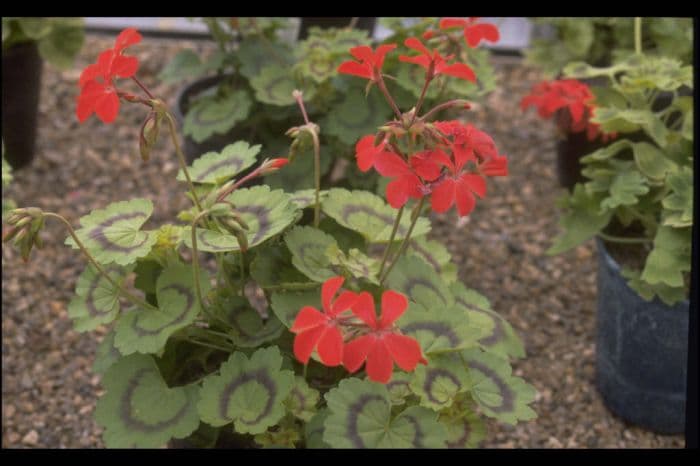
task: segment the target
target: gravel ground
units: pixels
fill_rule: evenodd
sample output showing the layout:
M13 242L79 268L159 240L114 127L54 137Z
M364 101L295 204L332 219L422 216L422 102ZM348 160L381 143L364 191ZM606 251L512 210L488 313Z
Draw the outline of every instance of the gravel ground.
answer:
M466 221L458 221L455 215L438 215L432 236L446 242L466 284L489 297L496 309L508 318L524 340L528 357L515 365L515 373L535 385L539 393L534 407L540 418L514 427L489 424L490 435L483 446L493 448L676 448L684 446L683 436L660 436L626 424L607 412L594 386L595 292L596 255L592 241L558 258L543 255L556 229L555 199L562 193L555 180L553 127L530 113L523 115L517 106L520 98L540 75L512 58L498 62L500 84L484 105L471 113L472 122L493 136L501 152L510 156L510 176L490 181L488 195ZM33 253L30 262L24 265L16 251L2 246L2 448L102 448L100 429L93 420L94 402L102 393L99 377L90 373L95 350L102 335L75 333L66 310L84 260L61 244L66 234L59 224L50 221L43 234L44 250ZM43 77L38 148L35 161L29 167L16 171L14 184L3 193L22 206L34 205L62 214L75 224L82 215L116 200L146 195L155 203L154 223L163 222L186 205L175 180L176 162L165 137L148 164L142 164L137 152L137 129L145 112L137 106L125 105L116 124L105 126L94 118L80 126L73 115L79 71L103 49L109 47L113 39L91 34L74 69L62 73L47 65ZM156 95L169 97L171 106L177 87L159 84L155 75L180 46L191 45L207 49L208 44L147 38L138 51L143 66L139 74Z

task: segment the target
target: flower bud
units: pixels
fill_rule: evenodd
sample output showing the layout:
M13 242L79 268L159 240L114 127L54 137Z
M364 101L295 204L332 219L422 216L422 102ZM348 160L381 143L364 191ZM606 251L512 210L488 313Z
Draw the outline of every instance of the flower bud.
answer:
M139 147L141 156L143 161L149 161L151 151L157 140L160 127L161 117L156 112L151 111L142 125L139 141Z
M259 168L260 175L266 175L275 172L289 163L289 159L285 158L277 158L273 159L264 161Z

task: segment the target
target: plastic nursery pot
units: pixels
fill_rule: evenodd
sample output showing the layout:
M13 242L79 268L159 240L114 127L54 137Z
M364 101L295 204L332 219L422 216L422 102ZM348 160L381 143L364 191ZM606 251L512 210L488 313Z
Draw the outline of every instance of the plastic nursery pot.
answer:
M655 432L665 434L677 434L685 431L686 386L689 316L689 300L668 306L656 298L650 302L645 300L627 285L626 279L620 274L620 266L608 253L602 241L597 239L597 248L599 257L596 368L596 385L608 409L624 420Z
M298 36L298 40L303 40L307 38L309 33L309 28L314 27L328 28L335 27L341 28L349 25L352 20L352 17L301 17L301 22ZM376 22L376 17L359 17L354 29L367 30L371 38Z
M184 141L183 149L188 163L192 163L196 159L207 152L214 151L220 151L226 146L238 140L247 140L245 135L239 128L235 127L224 134L216 134L199 143L193 140L191 137L183 135ZM191 83L180 90L176 97L176 103L173 113L182 128L185 116L193 99L202 93L216 86L224 77L218 75L199 79Z
M13 168L18 168L28 165L32 160L34 155L42 68L43 62L40 56L35 42L28 42L13 46L2 52L2 138L5 150L5 158Z

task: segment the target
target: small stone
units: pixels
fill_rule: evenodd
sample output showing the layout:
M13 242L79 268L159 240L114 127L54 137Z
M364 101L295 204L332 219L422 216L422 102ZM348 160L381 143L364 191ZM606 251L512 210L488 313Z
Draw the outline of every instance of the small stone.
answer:
M4 409L5 417L8 418L8 419L13 417L16 411L16 409L14 405L7 405Z
M8 442L9 444L7 446L11 447L16 445L20 440L20 435L14 432L8 434Z
M36 446L38 442L39 438L39 437L38 433L34 430L32 430L26 434L22 439L22 443L26 445L32 446Z

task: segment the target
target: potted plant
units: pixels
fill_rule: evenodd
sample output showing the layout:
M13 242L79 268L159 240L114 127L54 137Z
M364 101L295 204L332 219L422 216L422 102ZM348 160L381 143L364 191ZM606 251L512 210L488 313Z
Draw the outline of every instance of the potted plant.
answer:
M283 132L295 123L295 103L291 96L292 88L304 91L310 118L320 123L324 129L322 172L329 180L331 176L343 178L347 187L375 189L378 178L361 173L351 162L356 148L357 134L368 132L391 116L391 109L384 106L380 96L373 93L366 95L363 84L347 76L338 76L333 72L345 58L347 48L369 42L368 31L348 28L328 28L310 27L306 38L293 43L280 33L286 23L270 18L204 18L220 49L203 61L193 51L183 50L163 72L164 79L174 81L186 78L206 77L185 88L178 101L184 115L183 131L190 140L185 143L193 149L187 154L190 161L211 150L219 150L231 142L242 138L263 146L263 150L277 152L287 145ZM435 105L449 94L471 99L485 94L494 88L495 82L487 50L469 46L462 38L465 20L453 24L429 17L408 27L397 18L388 24L394 32L384 43L398 43L431 27L428 39L430 45L445 55L455 54L475 70L474 79L456 83L442 78L423 97L427 105ZM269 176L265 181L272 186L290 190L313 187L310 147L306 146L307 156L298 158L284 170ZM423 83L421 73L399 66L399 60L390 56L385 65L386 73L394 78L399 86L395 96L400 105L408 105L420 97ZM497 34L486 40L498 40ZM217 76L209 76L215 69Z
M19 168L31 162L33 157L36 138L36 128L43 59L60 68L68 68L81 48L84 38L83 24L80 18L22 18L2 17L2 112L3 142L7 149L6 159L15 168Z
M104 393L95 410L107 447L158 447L173 439L186 439L190 446L223 446L226 440L238 446L334 448L471 447L485 437L484 415L509 424L533 418L534 388L512 374L510 359L525 356L522 344L512 328L479 293L458 282L448 270L449 255L439 243L425 238L430 228L425 206L442 213L455 205L459 216L468 215L486 193L486 178L507 175L507 161L487 134L462 121L432 121L437 109L423 110L420 100L403 113L383 79L382 64L397 44L354 47L337 71L363 78L397 113L371 132L371 142L355 158L364 171L373 168L390 179L386 192L389 204L372 192L320 186L320 127L309 119L302 91L292 92L301 114L289 132L294 144L313 146L315 189L289 192L263 185L247 187L250 180L290 166L284 157L255 162L260 148L242 141L187 166L175 133L176 125L166 106L137 79L138 59L125 53L142 39L136 30L128 29L81 74L77 116L83 122L94 113L105 122L115 121L121 102L141 104L149 111L140 133L140 149L146 160L161 128L171 133L191 207L170 223L143 229L155 206L147 199L120 200L81 218L78 230L60 215L34 207L13 210L3 239L18 245L26 261L46 220L60 220L69 231L68 245L81 251L88 261L68 310L81 333L102 326L112 327L98 349L94 369L103 376ZM469 67L427 49L418 38L408 38L401 61L422 67L427 88L440 73L458 78L469 75ZM450 100L439 107L467 107L465 100ZM125 89L125 78L132 80L135 93Z
M568 65L563 72L568 78L606 78L610 84L605 94L598 94L596 112L592 119L602 130L619 134L618 139L583 158L585 183L578 183L571 194L564 195L561 206L567 211L561 220L562 232L548 253L556 255L596 236L599 255L598 296L597 385L608 407L624 419L659 432L678 433L684 430L689 300L688 302L692 220L693 164L693 97L680 95L681 88L692 90L692 67L675 59L641 53L641 28L638 23L637 53L611 67L597 68L581 62ZM657 111L655 103L663 91L672 94L671 102ZM641 130L645 135L644 140L626 138Z

